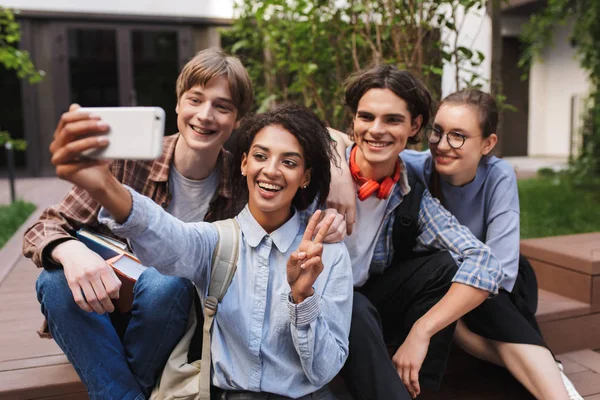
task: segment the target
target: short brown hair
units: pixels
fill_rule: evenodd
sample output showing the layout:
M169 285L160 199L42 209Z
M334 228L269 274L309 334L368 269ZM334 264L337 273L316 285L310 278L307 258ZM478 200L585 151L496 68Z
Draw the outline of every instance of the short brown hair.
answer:
M200 51L185 65L178 77L176 84L177 101L179 101L184 93L197 85L204 86L213 78L225 75L228 81L233 103L237 110L237 120L243 118L248 112L253 104L254 98L252 84L249 75L239 59L229 55L221 49L217 48L210 48Z
M421 115L423 120L421 125L421 129L427 126L431 117L432 101L431 95L423 83L407 70L400 70L396 66L388 64L380 64L368 67L355 73L348 77L345 83L345 103L350 109L353 115L356 116L359 100L371 89L389 89L397 96L405 101L412 120ZM419 142L418 134L408 138L408 143L414 144Z

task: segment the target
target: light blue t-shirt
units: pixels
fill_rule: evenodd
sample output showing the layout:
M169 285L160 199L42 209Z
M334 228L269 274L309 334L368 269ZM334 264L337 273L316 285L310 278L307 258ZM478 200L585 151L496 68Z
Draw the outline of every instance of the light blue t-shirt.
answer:
M462 225L466 225L477 238L488 245L499 260L504 273L504 278L501 285L506 291L512 291L518 272L520 237L520 213L518 191L515 172L511 165L507 162L494 156L481 158L477 171L475 179L471 182L461 187L453 186L440 178L440 185L443 198L444 207L454 215ZM429 151L421 152L406 150L400 154L406 165L409 174L413 174L428 187L430 182L431 172L434 167L432 157Z
M314 295L295 305L290 299L290 287L287 281L286 263L292 252L296 250L303 238L305 226L297 212L283 225L268 235L246 207L236 218L241 230L241 236L237 269L230 286L220 304L214 321L211 340L212 362L212 384L224 390L266 392L297 398L315 392L329 382L341 369L348 355L348 341L352 309L353 289L351 262L344 243L324 244L322 259L324 268L314 283ZM192 279L204 296L208 291L212 255L218 240L218 234L214 225L206 222L184 223L165 212L151 200L130 189L133 205L129 219L122 225L117 224L103 208L98 219L120 236L130 240L138 257L147 265L151 264L161 273Z

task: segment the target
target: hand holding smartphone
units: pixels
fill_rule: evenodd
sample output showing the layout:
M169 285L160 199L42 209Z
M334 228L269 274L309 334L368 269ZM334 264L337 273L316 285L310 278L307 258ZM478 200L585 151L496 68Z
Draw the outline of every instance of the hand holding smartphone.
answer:
M115 159L152 160L158 158L162 151L162 140L164 135L165 113L163 109L159 107L92 107L88 108L79 108L77 112L83 112L98 116L107 124L109 128L106 134L110 142L107 147L84 152L85 156L96 159Z

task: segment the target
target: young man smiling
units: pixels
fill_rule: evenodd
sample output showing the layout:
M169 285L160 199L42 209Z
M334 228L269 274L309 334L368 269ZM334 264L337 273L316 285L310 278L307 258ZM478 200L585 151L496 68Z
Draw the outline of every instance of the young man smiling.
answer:
M115 311L111 299L118 297L120 283L107 263L73 236L79 228L86 227L105 234L111 233L97 222L100 205L84 191L74 187L61 203L46 210L35 225L29 228L24 237L23 252L39 267L45 268L38 279L36 290L51 334L70 360L87 388L90 399L142 399L150 393L170 353L185 331L194 290L190 282L179 278L163 276L151 267L141 275L135 286L133 308L129 316ZM239 174L239 170L230 170L231 156L223 147L242 118L248 113L253 101L252 85L246 70L238 59L214 48L201 51L185 65L176 82L178 133L164 138L162 155L154 162L115 161L110 164L111 172L119 181L151 199L183 222L220 220L236 216L246 203L247 198L231 192L232 174ZM78 106L74 105L61 117L54 136L65 130L84 136L105 132L108 128L97 116L76 112ZM332 169L332 185L343 187L335 191L337 197L328 199L328 204L352 216L353 204L344 200L348 198L343 182L350 175ZM345 232L343 217L338 215L325 238L325 242L340 242Z
M184 279L164 276L151 267L141 275L135 287L133 308L130 316L115 311L111 299L118 297L120 282L106 262L73 237L76 231L84 226L106 234L110 233L97 223L99 204L75 186L61 203L46 210L35 224L24 235L23 253L43 269L36 286L39 300L51 334L70 360L87 388L91 399L143 399L149 394L171 351L184 333L194 290L190 282ZM229 56L217 49L209 49L200 52L184 67L176 82L178 134L164 138L162 155L154 162L114 161L109 167L120 182L151 198L173 215L184 221L214 221L236 215L245 204L245 199L233 197L230 188L230 173L228 169L230 155L222 148L241 118L249 111L253 101L252 85L247 72L237 58ZM108 127L96 116L75 112L79 106L74 105L61 118L55 133L71 130L85 136L105 132Z
M352 142L346 152L357 196L356 229L361 235L350 235L345 239L352 262L355 291L350 341L349 357L342 372L346 383L355 399L405 399L418 396L422 387L437 389L443 375L456 321L497 291L503 277L500 265L487 246L479 241L434 199L426 189L419 195L416 185L409 184L409 177L399 156L408 143L414 143L422 126L428 123L431 110L431 98L426 88L410 73L389 65L379 65L358 72L346 82L346 104L353 113ZM386 344L394 345L395 354L390 361Z

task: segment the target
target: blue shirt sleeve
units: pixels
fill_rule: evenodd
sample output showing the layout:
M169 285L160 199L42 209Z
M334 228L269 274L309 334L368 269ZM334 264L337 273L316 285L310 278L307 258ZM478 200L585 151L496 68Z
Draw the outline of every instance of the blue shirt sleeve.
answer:
M122 224L118 224L105 209L101 209L99 216L99 222L108 226L115 234L129 240L136 255L144 265L154 267L163 274L183 277L192 280L200 289L205 289L208 282L212 255L218 240L218 234L216 229L212 224L203 222L193 223L185 223L170 215L150 199L138 193L126 186L132 196L133 204L132 210L127 220Z
M349 353L348 341L352 311L353 291L353 282L350 258L345 245L341 244L329 245L340 252L329 272L324 290L320 295L316 293L299 304L294 304L288 295L288 306L290 314L292 339L304 371L310 382L317 387L323 386L333 379L345 363Z
M468 228L458 223L455 217L442 206L437 199L433 198L427 189L425 190L421 201L418 224L420 234L417 240L417 249L427 249L448 250L458 264L458 271L452 281L461 283L490 292L492 294L497 294L503 278L502 270L498 260L492 253L491 249L476 238Z
M509 292L513 289L517 276L518 272L520 245L520 213L518 191L516 177L511 169L512 175L502 174L494 188L489 199L489 204L487 207L488 213L486 222L487 226L485 243L491 248L493 253L499 260L504 276L502 283L502 287Z

